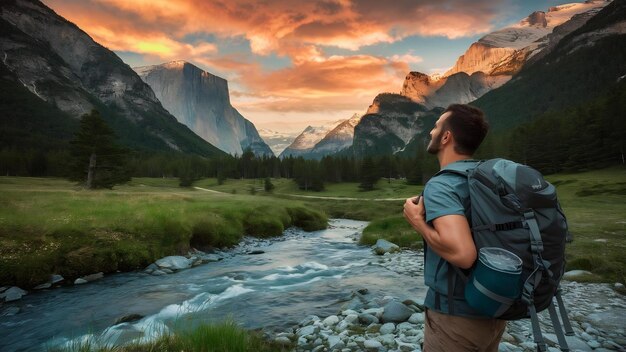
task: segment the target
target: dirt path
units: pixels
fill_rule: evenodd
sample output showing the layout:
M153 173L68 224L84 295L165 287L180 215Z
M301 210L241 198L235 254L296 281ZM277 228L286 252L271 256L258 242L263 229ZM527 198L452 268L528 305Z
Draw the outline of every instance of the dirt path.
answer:
M274 193L276 195L287 196L299 198L312 199L339 200L358 201L403 201L407 198L365 198L343 197L320 196L300 195L296 194ZM223 192L209 189L200 187L193 187L196 189L208 192L216 193L221 194L231 194L229 193Z

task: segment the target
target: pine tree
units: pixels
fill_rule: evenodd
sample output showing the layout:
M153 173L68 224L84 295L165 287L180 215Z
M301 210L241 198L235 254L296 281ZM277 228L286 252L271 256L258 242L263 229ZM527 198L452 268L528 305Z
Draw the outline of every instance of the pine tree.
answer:
M373 160L371 157L366 157L363 161L361 168L361 182L359 186L362 190L367 191L373 190L376 183L380 177L379 173Z
M272 183L270 178L268 177L266 177L264 181L264 190L267 192L271 192L275 187Z
M113 132L106 124L97 110L93 110L88 114L83 115L80 122L79 129L71 143L70 149L71 153L72 165L69 179L84 182L86 187L90 189L101 188L111 188L116 184L121 184L131 180L127 169L126 160L129 150L119 147L115 142L115 136Z

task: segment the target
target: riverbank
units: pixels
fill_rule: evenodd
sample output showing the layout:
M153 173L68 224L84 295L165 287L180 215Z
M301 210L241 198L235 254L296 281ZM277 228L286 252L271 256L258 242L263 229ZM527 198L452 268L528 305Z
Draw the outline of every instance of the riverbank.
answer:
M359 351L421 351L424 335L424 307L410 295L400 296L372 294L366 286L352 294L350 299L334 314L321 316L314 315L304 316L300 323L287 330L272 332L270 339L277 343L290 344L296 352L340 351L344 352ZM626 313L626 298L607 284L580 283L573 281L563 281L561 285L565 302L575 335L566 337L572 351L623 351L626 346L626 331L622 321L623 317ZM423 275L423 255L421 251L406 250L384 255L374 264L388 269L390 273L394 273L414 277L414 281L404 285L421 284ZM499 347L500 352L532 352L537 350L531 332L530 320L508 321L506 330ZM550 351L558 351L558 343L547 310L539 314L541 328Z
M0 273L0 286L13 285L28 288L47 282L51 274L59 274L69 281L82 276L100 272L106 273L139 269L164 256L185 253L190 247L203 248L234 246L245 235L264 237L281 235L286 228L294 226L310 231L326 228L327 219L324 213L311 208L301 201L242 195L223 195L178 187L174 180L152 180L152 183L135 182L109 190L88 191L62 179L0 177L0 191L3 201L0 205L0 265L3 269Z

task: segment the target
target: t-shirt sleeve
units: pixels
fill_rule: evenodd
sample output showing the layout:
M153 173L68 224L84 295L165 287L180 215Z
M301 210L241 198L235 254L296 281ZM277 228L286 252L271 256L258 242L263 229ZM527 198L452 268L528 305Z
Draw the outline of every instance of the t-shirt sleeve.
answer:
M428 223L439 217L446 215L465 215L465 210L462 201L452 185L437 179L431 179L424 188L424 204L426 212L425 218Z

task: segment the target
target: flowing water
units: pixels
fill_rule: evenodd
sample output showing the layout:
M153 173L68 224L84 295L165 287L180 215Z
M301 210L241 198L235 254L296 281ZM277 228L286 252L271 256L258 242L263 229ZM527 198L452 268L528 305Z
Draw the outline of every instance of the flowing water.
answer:
M44 350L48 347L81 341L88 341L98 344L119 344L138 338L149 339L169 329L192 325L197 322L218 321L230 316L246 328L282 329L294 325L310 314L325 316L336 313L353 291L364 288L376 296L388 295L422 301L426 291L421 277L389 270L378 264L379 259L368 246L358 246L354 241L367 223L348 220L332 220L328 229L315 232L289 230L281 237L267 241L249 241L230 251L223 260L199 266L170 275L153 276L140 272L115 274L85 285L70 286L29 294L17 303L5 304L4 309L13 305L21 309L16 315L0 317L0 351ZM137 322L114 325L116 319L130 314L139 314L145 317ZM261 250L266 253L256 255L246 254L251 250Z

